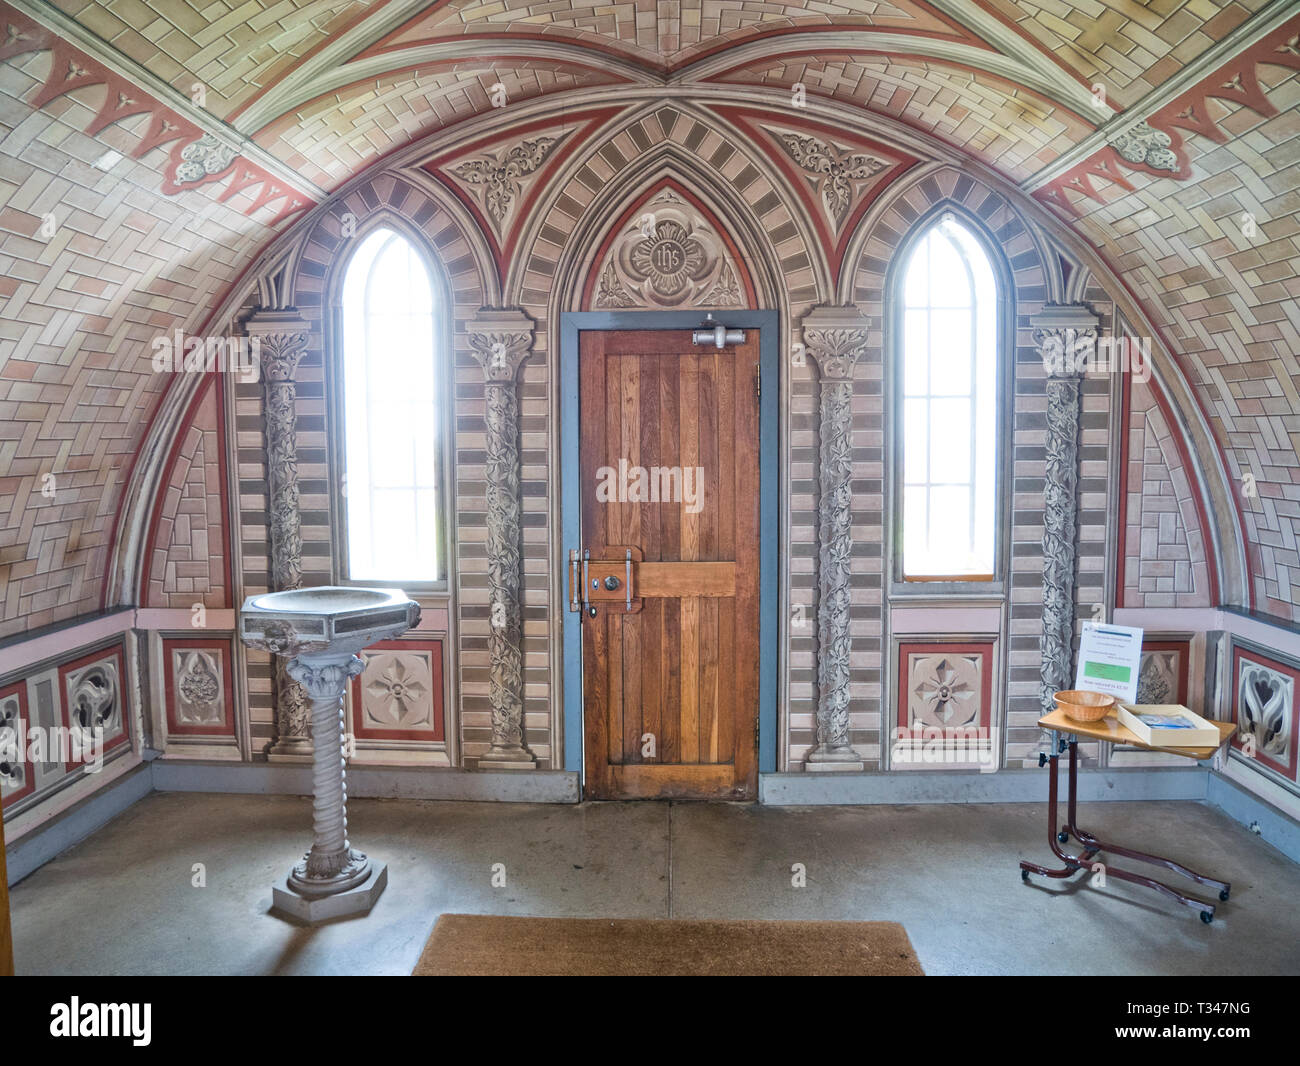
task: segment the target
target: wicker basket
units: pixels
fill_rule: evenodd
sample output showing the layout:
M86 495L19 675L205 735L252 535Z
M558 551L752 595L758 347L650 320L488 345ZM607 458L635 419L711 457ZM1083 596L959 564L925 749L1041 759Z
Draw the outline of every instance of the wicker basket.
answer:
M1054 697L1058 707L1069 719L1085 722L1099 721L1107 715L1116 702L1113 696L1085 690L1066 690L1055 692Z

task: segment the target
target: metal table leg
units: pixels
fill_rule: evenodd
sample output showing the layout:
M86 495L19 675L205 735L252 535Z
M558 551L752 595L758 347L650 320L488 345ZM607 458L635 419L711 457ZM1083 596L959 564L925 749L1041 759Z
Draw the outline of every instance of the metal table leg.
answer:
M1099 862L1096 857L1103 852L1162 866L1204 885L1218 888L1220 899L1227 901L1230 889L1229 883L1207 877L1169 859L1107 843L1077 827L1077 738L1070 737L1068 744L1070 757L1068 769L1067 826L1058 833L1058 775L1061 747L1054 732L1051 755L1040 755L1040 766L1049 763L1049 798L1048 802L1049 846L1055 856L1066 865L1061 869L1052 869L1025 861L1020 862L1023 881L1032 873L1059 879L1087 870L1100 870L1104 876L1146 886L1198 911L1207 924L1214 918L1215 904L1185 895L1165 883ZM1060 845L1067 843L1071 834L1084 846L1077 856L1065 852Z

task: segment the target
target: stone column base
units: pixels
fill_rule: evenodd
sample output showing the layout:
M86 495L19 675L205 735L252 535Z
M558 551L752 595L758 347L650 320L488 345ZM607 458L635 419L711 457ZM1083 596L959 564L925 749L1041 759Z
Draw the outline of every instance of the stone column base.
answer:
M313 760L313 746L310 738L296 737L289 737L277 741L267 750L267 758L270 763L293 764L310 764Z
M826 751L814 750L805 758L805 772L858 772L865 771L865 760L852 748Z
M523 748L500 748L494 747L479 757L478 765L483 768L495 770L528 770L535 769L537 764L536 758Z
M303 896L293 890L286 877L283 882L275 885L272 891L272 913L309 924L316 924L334 919L368 913L384 890L387 883L387 864L372 862L369 876L359 884L345 891L326 896L314 897Z

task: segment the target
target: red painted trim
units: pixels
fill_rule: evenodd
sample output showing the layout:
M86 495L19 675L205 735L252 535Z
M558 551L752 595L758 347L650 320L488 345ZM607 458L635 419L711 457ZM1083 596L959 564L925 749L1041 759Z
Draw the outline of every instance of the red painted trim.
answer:
M899 643L897 682L898 695L896 710L896 728L910 729L908 708L907 657L912 654L929 654L980 655L984 660L981 682L981 702L978 728L991 730L992 715L993 655L995 644L993 640L979 641L944 641Z
M26 758L30 750L30 742L28 740L26 750L18 753L24 767L24 787L16 790L5 796L0 807L7 807L23 799L35 791L35 783L34 764ZM24 679L0 689L0 701L15 695L18 699L20 720L26 723L26 728L30 731L32 726L27 695L27 685Z
M1176 698L1177 703L1186 706L1190 687L1190 674L1191 640L1155 640L1151 641L1143 640L1141 651L1176 651L1182 653L1180 673L1178 679Z
M128 696L128 681L125 670L122 644L95 651L58 666L59 692L63 726L70 731L72 726L70 701L67 682L70 675L74 672L107 659L115 660L117 667L118 690L117 694L122 725L122 732L114 739L105 738L103 756L123 745L130 743L130 720L133 713ZM65 770L70 771L84 764L84 760L75 759L69 749L69 758L65 764Z
M769 155L785 176L789 187L800 198L809 214L826 255L833 288L837 288L848 246L863 216L883 191L919 162L917 158L884 146L850 131L796 115L792 117L776 115L769 111L719 104L713 110L759 140L772 142L774 149ZM773 120L788 128L813 132L841 143L848 143L892 163L878 175L838 230L839 237L832 231L824 207L819 203L809 180L811 176L797 167L771 133L757 123L759 119Z
M1300 16L1289 21L1201 79L1197 84L1151 115L1147 120L1150 126L1168 135L1180 168L1174 172L1153 169L1144 163L1131 163L1107 145L1033 194L1042 201L1053 203L1077 216L1079 212L1065 194L1069 190L1102 203L1106 202L1089 180L1089 175L1117 183L1132 193L1133 189L1121 176L1120 167L1159 178L1182 181L1192 178L1192 167L1185 148L1186 140L1180 130L1195 132L1216 143L1224 143L1228 138L1207 105L1210 99L1226 100L1254 111L1265 118L1278 113L1259 83L1255 68L1264 63L1300 71L1300 56L1283 50L1293 36L1300 32ZM1233 87L1239 78L1241 89Z
M664 177L638 198L615 222L607 231L597 252L583 287L580 307L589 311L601 267L614 242L632 218L647 202L666 188L670 188L685 199L701 213L718 234L734 264L747 296L746 308L756 309L758 305L756 290L744 259L728 230L706 204L672 177Z
M522 125L513 127L506 133L495 133L442 153L419 165L439 180L472 214L490 248L498 271L498 285L503 285L520 236L521 224L527 221L546 184L542 177L544 173L553 171L575 152L595 128L620 112L622 107L608 107L581 113L578 119L587 121L568 128L563 141L544 162L535 175L516 210L503 246L498 243L491 226L474 197L466 191L458 178L445 168L451 160L463 160L473 153L490 146L510 142L520 135L539 130L557 128L557 118L543 117ZM558 121L562 123L572 120L563 115Z
M232 648L230 640L195 638L165 638L162 642L162 667L164 674L166 723L169 735L189 736L233 737L235 730L231 664ZM172 661L172 651L177 649L189 649L209 651L219 651L223 678L223 717L220 727L179 723L176 712L175 676Z
M376 642L363 651L375 652L407 650L430 651L432 699L431 720L433 728L429 730L363 728L361 684L364 673L352 679L352 699L351 714L354 736L359 740L444 741L444 722L443 637L422 640L392 640Z
M1297 758L1300 753L1300 714L1297 714L1297 696L1300 692L1300 671L1257 652L1233 646L1233 657L1231 711L1231 721L1240 726L1239 698L1242 659L1259 664L1282 674L1292 679L1291 733L1288 746L1290 762L1283 764L1256 749L1253 757L1270 769L1292 780L1296 780ZM1231 740L1232 746L1241 751L1244 746L1240 729Z

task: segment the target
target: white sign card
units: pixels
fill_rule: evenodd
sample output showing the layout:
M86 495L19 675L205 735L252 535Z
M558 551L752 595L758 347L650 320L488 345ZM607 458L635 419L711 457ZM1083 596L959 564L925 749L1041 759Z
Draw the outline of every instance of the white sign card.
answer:
M1093 691L1111 695L1121 702L1132 703L1136 701L1143 633L1141 628L1089 622L1083 624L1075 685L1076 689Z

